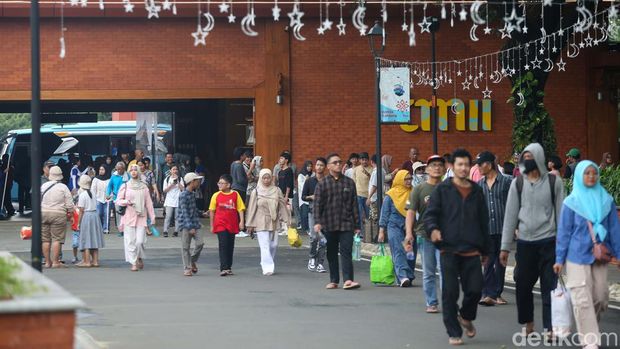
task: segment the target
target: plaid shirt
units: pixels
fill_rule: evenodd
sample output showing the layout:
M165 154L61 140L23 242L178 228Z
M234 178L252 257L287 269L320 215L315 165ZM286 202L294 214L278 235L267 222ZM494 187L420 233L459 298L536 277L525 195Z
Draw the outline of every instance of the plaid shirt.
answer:
M488 207L489 223L489 235L501 235L503 230L503 225L508 194L511 184L511 179L497 172L497 177L490 190L486 183L486 179L484 176L478 183L482 188L485 199Z
M196 206L196 199L194 193L187 190L180 192L176 220L178 229L180 230L185 229L189 230L194 229L200 229L200 221L199 223L200 214Z
M358 210L356 186L353 180L345 176L341 176L337 179L330 174L317 184L314 194L315 196L313 212L315 224L321 224L324 231L352 231L359 228L359 214Z

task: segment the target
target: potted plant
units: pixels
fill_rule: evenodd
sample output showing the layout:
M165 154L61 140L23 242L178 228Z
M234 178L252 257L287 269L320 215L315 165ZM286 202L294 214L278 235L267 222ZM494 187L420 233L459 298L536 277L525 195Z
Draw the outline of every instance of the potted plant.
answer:
M12 299L19 296L27 296L39 291L44 291L45 288L34 284L31 280L24 280L18 277L19 272L22 270L21 264L17 258L13 256L6 256L4 257L0 257L0 301Z

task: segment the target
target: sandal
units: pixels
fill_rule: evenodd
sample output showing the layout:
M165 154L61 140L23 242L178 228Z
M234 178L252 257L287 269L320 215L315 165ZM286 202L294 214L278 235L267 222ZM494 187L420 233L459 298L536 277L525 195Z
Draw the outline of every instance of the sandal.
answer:
M135 272L139 270L137 266L136 265L132 265L131 269L129 269L133 272Z
M474 326L472 321L469 321L465 320L460 316L458 316L458 320L461 325L465 331L466 336L470 338L474 338L476 334L476 330Z
M98 268L100 266L97 262L97 264L92 263L94 264L91 264L91 268L92 267Z
M74 265L79 268L88 268L92 267L92 264L88 264L81 262Z
M224 277L230 274L226 273L228 272L224 270L222 271L221 271L219 275L222 277Z
M227 275L234 275L234 274L231 269L229 269L225 271Z
M459 345L463 345L463 340L459 337L450 337L449 340L449 344L452 345L456 346Z
M190 270L185 270L183 275L186 276L190 277L193 276L192 271Z
M139 269L143 269L144 267L144 263L142 259L143 258L138 258L137 262L137 266Z
M328 283L325 288L328 289L336 289L338 288L338 284L336 283Z
M349 280L345 282L343 286L343 289L347 290L356 289L360 288L360 284L356 282Z

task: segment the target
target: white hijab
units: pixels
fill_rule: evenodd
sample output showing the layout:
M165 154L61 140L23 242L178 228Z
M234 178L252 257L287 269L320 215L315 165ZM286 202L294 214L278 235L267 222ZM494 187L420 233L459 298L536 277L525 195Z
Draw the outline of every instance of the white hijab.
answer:
M262 181L262 177L266 175L271 175L272 171L266 168L259 171L259 176L257 186L257 199L263 199L268 200L268 204L270 215L274 220L277 216L278 210L279 190L281 190L273 184L272 180L268 186L264 185Z

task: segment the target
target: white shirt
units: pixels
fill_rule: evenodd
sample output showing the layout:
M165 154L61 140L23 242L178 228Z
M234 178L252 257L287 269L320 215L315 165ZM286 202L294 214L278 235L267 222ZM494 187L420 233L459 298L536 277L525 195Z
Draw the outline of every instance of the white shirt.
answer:
M91 191L96 198L97 201L101 203L105 203L106 201L105 197L106 191L109 182L109 178L108 180L101 180L95 177L92 181L91 187Z
M78 207L82 208L86 211L96 211L97 201L95 196L91 191L91 193L93 197L89 197L88 193L84 190L79 194L78 203Z
M350 168L345 171L345 176L350 178L353 179L353 175L354 171L355 168Z
M377 171L376 167L374 167L370 178L368 188L370 194L372 187L376 187L377 185ZM374 193L370 199L371 202L376 202L377 200L377 192L376 189Z
M306 181L306 176L300 173L298 176L298 182L297 193L299 201L299 207L300 207L304 204L308 205L309 203L306 201L302 200L302 193L305 181Z
M178 201L181 190L178 188L177 184L166 193L165 201L164 202L164 206L171 207L178 207ZM164 190L173 183L173 179L169 176L164 180L164 184L163 186ZM178 181L182 184L183 184L183 182L182 178L178 177Z

